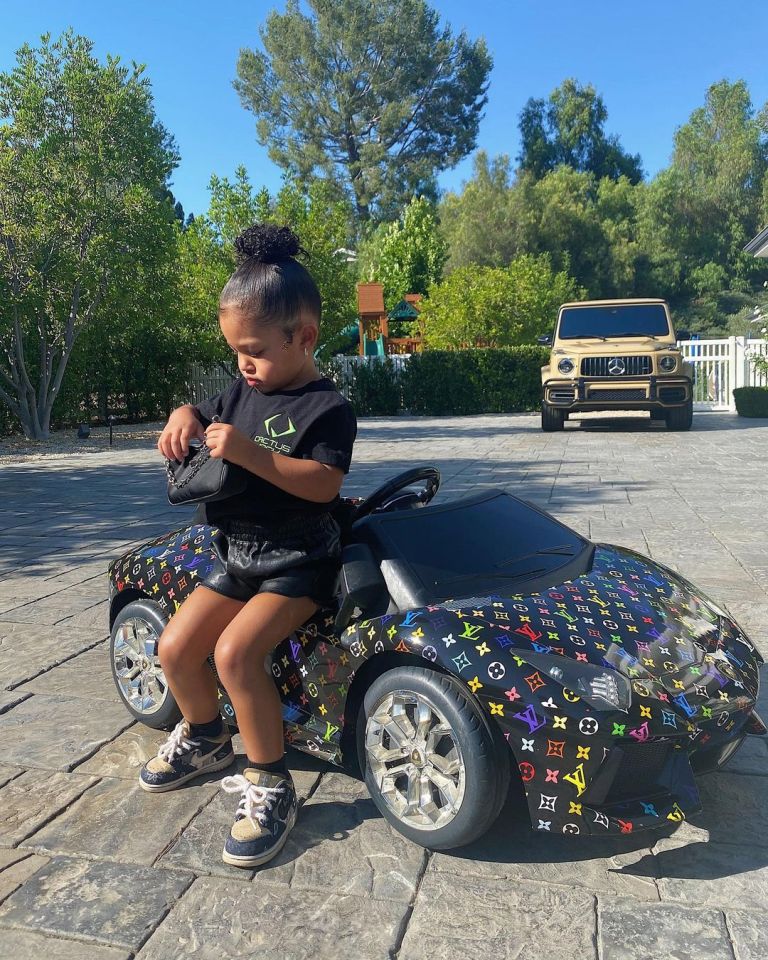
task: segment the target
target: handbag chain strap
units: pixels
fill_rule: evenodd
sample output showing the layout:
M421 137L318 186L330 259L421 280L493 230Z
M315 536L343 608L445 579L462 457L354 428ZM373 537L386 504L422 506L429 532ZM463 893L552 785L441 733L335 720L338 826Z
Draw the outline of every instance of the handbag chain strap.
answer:
M173 473L170 460L166 459L166 470L169 483L174 486L180 489L187 485L196 475L203 466L210 458L211 453L209 448L204 443L193 459L193 464L188 474L179 483L176 479Z
M193 479L203 466L210 459L211 453L210 449L204 442L200 447L199 451L195 455L192 462L194 465L186 477L179 483L173 475L170 459L166 459L166 471L169 483L174 486L180 489L187 485ZM220 417L215 414L210 422L220 422Z

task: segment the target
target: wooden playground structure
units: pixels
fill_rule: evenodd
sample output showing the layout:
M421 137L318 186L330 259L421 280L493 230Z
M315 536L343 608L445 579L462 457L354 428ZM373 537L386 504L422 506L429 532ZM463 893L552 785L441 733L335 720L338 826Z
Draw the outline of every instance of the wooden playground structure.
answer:
M407 294L389 313L385 310L382 283L369 282L357 284L358 306L359 348L359 356L381 356L419 352L423 349L423 330L417 336L407 337L389 337L389 321L409 321L418 320L421 294Z

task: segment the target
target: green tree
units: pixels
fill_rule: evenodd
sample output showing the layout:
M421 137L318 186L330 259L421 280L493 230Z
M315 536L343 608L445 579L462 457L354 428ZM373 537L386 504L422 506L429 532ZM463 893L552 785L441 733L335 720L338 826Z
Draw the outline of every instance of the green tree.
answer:
M694 111L687 123L677 130L671 166L659 174L643 192L639 213L641 241L649 253L653 273L671 298L678 300L687 296L710 296L730 286L747 289L760 274L760 263L742 251L744 244L759 231L766 217L765 198L768 194L768 109L755 114L745 82L722 81L709 87L704 106Z
M168 201L158 199L177 160L173 142L154 115L149 83L140 66L122 67L118 58L108 56L104 66L93 57L91 42L68 31L57 42L44 35L38 49L25 44L17 53L16 68L0 75L0 275L0 398L10 407L29 437L42 438L49 434L51 413L76 341L88 325L114 326L117 308L129 301L150 310L157 271L174 239L173 211Z
M448 192L441 201L439 212L441 230L448 243L449 255L446 267L448 271L471 264L483 266L506 266L519 250L518 222L513 217L510 201L512 181L509 157L503 155L490 159L485 151L479 150L474 158L473 178L463 184L460 193Z
M447 244L439 229L434 205L425 198L415 198L406 206L400 219L392 223L379 225L370 243L362 247L359 253L360 276L383 283L386 309L391 309L408 293L426 294L430 286L441 281L447 253Z
M533 343L537 335L551 328L560 303L583 296L583 292L565 272L554 272L548 256L522 255L505 268L476 267L470 266L457 268L440 284L431 289L428 299L424 302L421 313L428 348L455 349L470 346L509 346Z
M181 241L181 279L185 315L195 318L199 338L204 341L211 361L229 362L230 355L218 328L218 300L221 289L236 266L234 239L244 229L256 222L270 222L290 226L297 234L308 256L301 259L317 283L323 302L323 315L320 330L320 346L333 340L356 316L354 271L337 252L346 245L351 214L349 204L339 199L329 183L314 180L306 191L287 181L275 197L266 188L255 191L243 166L237 168L234 181L213 175L209 187L211 194L208 215L196 217L184 232Z
M560 165L567 165L575 170L593 174L597 179L626 177L633 183L639 182L643 177L640 156L626 153L615 135L606 135L604 128L607 117L607 110L602 98L591 85L583 86L573 79L568 79L553 91L548 100L531 98L527 101L520 116L521 151L518 159L521 170L530 172L537 180Z
M434 196L436 173L454 165L474 148L492 62L484 41L471 42L464 32L454 37L448 27L440 28L439 15L422 0L307 0L308 14L303 13L297 0L288 0L285 14L272 11L260 31L264 52L243 49L238 60L235 87L244 106L256 116L258 142L269 147L270 158L303 183L319 175L342 187L353 199L359 220L392 218L411 195Z

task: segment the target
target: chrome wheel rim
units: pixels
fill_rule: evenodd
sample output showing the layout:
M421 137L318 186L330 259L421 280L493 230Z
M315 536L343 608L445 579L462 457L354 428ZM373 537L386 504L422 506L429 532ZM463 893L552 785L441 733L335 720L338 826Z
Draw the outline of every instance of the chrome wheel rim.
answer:
M459 812L465 794L465 766L460 747L450 725L440 710L423 694L400 690L385 694L375 705L366 723L365 746L368 764L382 799L397 819L411 828L432 832L447 826Z
M154 714L162 707L168 695L168 687L158 656L158 634L149 622L139 617L126 619L117 629L113 645L113 665L119 691L126 702L134 711L145 715Z

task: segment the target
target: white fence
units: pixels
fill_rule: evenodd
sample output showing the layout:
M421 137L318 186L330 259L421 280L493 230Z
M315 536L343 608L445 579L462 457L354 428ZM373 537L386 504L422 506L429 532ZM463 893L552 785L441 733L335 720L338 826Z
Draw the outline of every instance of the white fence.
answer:
M682 341L680 345L685 361L694 367L693 399L695 409L729 411L735 410L732 393L733 389L744 386L767 386L766 377L756 372L749 358L755 354L768 355L768 341L747 339L733 336L722 339Z
M733 388L744 386L768 386L768 378L756 372L750 360L754 354L768 355L768 340L751 340L734 336L721 339L681 341L680 345L685 361L693 366L694 374L693 384L694 408L701 410L735 411L732 393ZM216 395L228 386L236 372L229 376L223 367L211 371L196 367L190 369L190 378L188 382L189 402L197 402L202 398ZM375 363L389 359L398 373L402 370L410 355L396 355L384 358L376 357L342 356L334 358L333 363L340 370L339 389L346 395L350 371L361 363Z
M205 369L195 365L190 370L187 385L188 398L184 402L198 403L203 398L214 396L227 388L238 372L234 366L230 376L222 365L217 369ZM336 383L343 394L347 395L351 370L362 363L378 363L385 359L391 361L396 375L401 372L411 354L396 354L383 357L340 356L333 358L332 364L341 372Z

